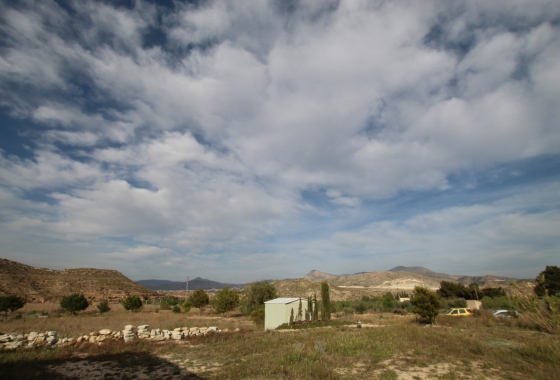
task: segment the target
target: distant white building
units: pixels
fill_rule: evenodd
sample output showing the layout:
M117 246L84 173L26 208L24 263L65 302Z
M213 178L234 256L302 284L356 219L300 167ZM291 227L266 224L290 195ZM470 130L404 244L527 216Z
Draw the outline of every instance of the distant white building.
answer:
M297 317L300 299L302 304L302 319L305 320L305 313L308 308L307 299L300 298L276 298L265 302L265 324L264 329L267 330L275 329L282 324L289 323L292 310L293 310L294 320L297 320Z

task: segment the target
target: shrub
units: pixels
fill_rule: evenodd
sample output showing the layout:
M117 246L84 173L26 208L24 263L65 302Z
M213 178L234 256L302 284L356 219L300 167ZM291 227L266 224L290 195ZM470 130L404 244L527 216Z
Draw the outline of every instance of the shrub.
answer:
M179 313L181 312L181 308L177 305L175 305L174 307L173 305L172 312L175 313Z
M126 298L121 302L125 310L130 310L133 312L140 309L142 306L142 302L139 296L129 296Z
M255 310L259 308L264 305L264 302L277 298L277 294L276 290L273 285L266 281L258 281L260 282L255 282L249 285L244 289L245 293L240 303L241 310L244 314L249 315Z
M197 308L201 308L209 304L209 297L207 293L202 289L198 289L192 293L188 298L189 302L192 306Z
M364 314L367 309L365 305L361 302L355 307L356 314Z
M503 309L510 309L511 307L511 300L507 297L498 297L492 298L485 296L480 300L484 309L490 310Z
M0 298L0 312L5 312L7 318L8 312L8 311L13 312L21 308L25 305L26 302L24 298L19 296L13 295L9 295L1 297Z
M225 313L234 310L238 306L239 302L239 298L238 294L236 290L229 290L228 285L219 290L216 294L212 301L212 305L218 313Z
M181 303L181 307L182 311L186 313L190 312L191 306L191 305L189 301L190 300L186 300Z
M560 297L554 297L546 296L539 298L534 295L521 294L517 297L516 302L519 310L523 312L523 316L528 319L544 331L555 334L560 334Z
M412 297L410 301L412 305L412 311L419 316L421 322L433 323L435 319L438 314L441 307L440 300L436 293L426 288L422 287L415 287L413 291Z
M107 312L111 310L111 309L109 306L108 300L107 299L103 299L97 304L97 308L101 314L105 312Z
M63 297L60 303L60 307L73 314L76 314L76 312L84 310L90 305L84 295L79 293L75 293L68 296Z
M263 327L264 326L265 316L265 310L264 306L256 309L251 312L250 316L251 320L255 323L255 325L259 327Z

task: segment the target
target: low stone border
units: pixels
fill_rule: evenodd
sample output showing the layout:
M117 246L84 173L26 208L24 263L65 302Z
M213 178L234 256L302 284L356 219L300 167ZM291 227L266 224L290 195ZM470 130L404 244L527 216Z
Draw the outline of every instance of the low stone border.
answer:
M66 338L58 339L57 331L35 332L31 332L28 334L19 334L15 333L7 334L0 334L0 350L11 350L23 347L31 348L37 346L56 346L87 342L92 343L101 344L105 341L122 339L126 342L130 342L138 339L145 339L157 341L174 340L179 340L194 336L205 335L211 333L217 333L228 332L228 329L222 330L215 326L209 327L180 327L173 330L157 329L149 329L149 325L141 325L137 327L130 325L126 325L122 331L113 331L109 329L102 329L97 332L91 332L87 335L79 336L75 338ZM233 331L239 332L238 327Z

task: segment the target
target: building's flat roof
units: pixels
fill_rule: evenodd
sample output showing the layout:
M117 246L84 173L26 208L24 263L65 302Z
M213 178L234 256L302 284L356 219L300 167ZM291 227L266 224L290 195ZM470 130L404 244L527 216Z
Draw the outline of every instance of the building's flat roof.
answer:
M265 304L286 304L301 300L299 299L301 298L275 298L277 299L270 300L265 302ZM302 302L307 302L307 300L302 299Z

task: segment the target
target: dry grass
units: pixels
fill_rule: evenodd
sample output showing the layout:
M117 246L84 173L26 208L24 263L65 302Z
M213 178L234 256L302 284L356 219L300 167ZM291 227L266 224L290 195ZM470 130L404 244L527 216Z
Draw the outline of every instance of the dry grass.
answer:
M194 308L188 313L173 313L169 310L157 311L157 305L146 305L138 312L126 312L120 304L110 304L111 311L100 315L95 311L95 306L91 306L85 311L75 316L64 314L57 316L56 312L58 308L58 304L29 304L26 312L37 311L50 311L51 317L47 318L23 318L0 322L0 332L7 333L15 332L22 333L28 333L32 331L41 332L53 330L58 332L59 337L75 337L106 328L116 331L123 330L125 325L148 325L152 328L169 329L186 326L190 327L195 326L201 327L216 326L222 329L229 329L242 328L250 331L254 328L252 322L244 318L235 317L227 318L211 313L207 310L201 313L198 309Z
M32 378L38 373L58 379L65 368L76 368L78 362L87 360L90 369L95 367L94 363L104 363L104 368L126 368L125 374L145 374L150 378L259 379L522 379L560 379L560 340L558 336L520 328L516 321L496 319L484 313L479 316L466 318L438 317L438 327L424 327L413 322L414 317L385 314L367 314L359 317L363 324L382 326L374 328L345 327L304 330L287 333L258 331L244 327L248 321L243 317L215 320L214 324L222 328L228 323L238 323L242 329L241 333L225 333L160 344L144 341L127 344L120 342L100 346L87 344L79 347L0 353L0 378L16 378L23 373L25 378ZM181 323L185 320L196 324L207 319L197 319L193 316L178 315L182 320L171 321L178 316L158 314L160 323L169 318L168 323ZM117 314L106 318L125 319L130 315ZM86 375L102 377L100 368ZM126 378L104 373L105 378ZM59 323L71 317L63 317ZM136 315L147 317L148 313Z

